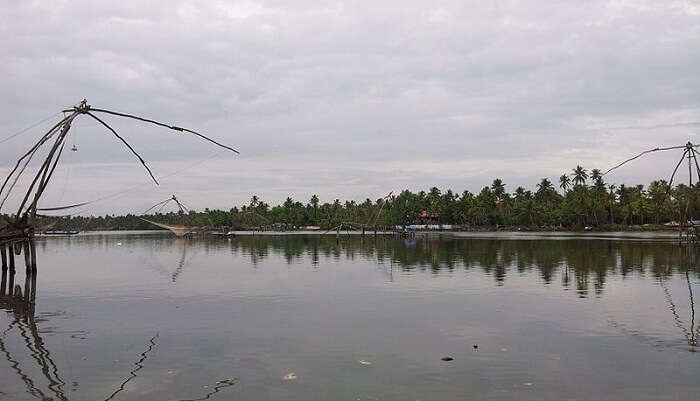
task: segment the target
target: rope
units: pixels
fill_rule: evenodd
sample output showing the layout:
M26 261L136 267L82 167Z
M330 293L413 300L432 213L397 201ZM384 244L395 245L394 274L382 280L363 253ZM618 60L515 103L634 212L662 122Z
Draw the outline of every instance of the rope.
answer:
M88 201L83 203L85 205L89 205L103 201L109 199L117 198L125 195L131 192L136 189L143 187L150 184L142 183L111 194ZM169 174L161 176L161 180L177 175L189 169L199 165L208 161L214 158L223 151L215 151L210 155L184 167L176 170ZM76 212L76 214L79 214L90 209L83 209ZM52 216L55 217L68 217L68 215L63 216Z
M54 118L62 113L63 112L58 112L29 126L1 140L0 139L0 144L4 143L30 130Z

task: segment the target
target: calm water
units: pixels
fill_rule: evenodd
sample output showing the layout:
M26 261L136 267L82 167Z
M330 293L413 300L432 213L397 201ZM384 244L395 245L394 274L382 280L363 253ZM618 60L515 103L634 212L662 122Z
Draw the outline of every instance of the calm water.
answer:
M0 303L0 400L50 399L93 400L437 400L700 400L700 355L692 345L700 331L693 296L700 297L699 253L680 249L671 242L646 238L580 238L559 235L449 236L407 239L360 240L359 236L323 237L316 235L242 236L233 239L179 240L163 234L113 234L41 239L38 245L39 265L35 311L23 309L16 303ZM14 279L24 286L23 264Z

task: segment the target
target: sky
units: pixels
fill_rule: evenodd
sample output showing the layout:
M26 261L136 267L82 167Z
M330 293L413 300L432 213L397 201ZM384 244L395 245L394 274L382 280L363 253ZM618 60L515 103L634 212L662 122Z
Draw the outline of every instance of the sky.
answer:
M94 107L122 111L197 130L239 150L240 155L222 150L196 137L110 116L104 118L141 153L162 185L156 186L132 155L110 133L84 115L74 122L68 142L79 150L66 153L40 206L51 207L96 200L73 214L138 213L174 194L193 209L228 208L248 202L253 193L272 205L290 196L305 203L315 193L323 200L379 198L391 191L437 188L476 192L499 176L511 192L519 185L533 190L543 176L555 181L577 165L604 170L646 149L700 141L700 0L630 1L260 1L127 1L0 1L0 74L0 176L5 177L18 158L62 115L56 113L85 99ZM612 183L637 184L668 177L680 153L651 154L605 177ZM2 211L18 202L11 196Z

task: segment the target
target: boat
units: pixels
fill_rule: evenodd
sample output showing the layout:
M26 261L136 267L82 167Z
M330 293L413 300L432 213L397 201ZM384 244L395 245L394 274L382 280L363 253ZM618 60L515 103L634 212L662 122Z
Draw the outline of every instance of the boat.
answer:
M67 230L46 230L41 233L41 234L46 235L74 235L79 234L79 231Z

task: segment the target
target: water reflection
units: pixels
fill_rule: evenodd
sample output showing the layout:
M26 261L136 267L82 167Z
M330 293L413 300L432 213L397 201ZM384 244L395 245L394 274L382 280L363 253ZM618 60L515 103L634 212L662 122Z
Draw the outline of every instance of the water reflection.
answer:
M129 376L122 381L118 388L104 400L107 401L114 399L118 394L124 391L126 386L130 381L138 376L136 373L144 367L143 363L147 359L147 355L151 352L156 345L155 339L156 340L160 334L156 333L149 341L149 345L147 347L145 351L140 354L140 359L134 363L135 367L132 371L129 372Z
M2 309L8 312L7 324L0 325L0 363L0 392L0 399L20 393L39 399L165 399L187 401L213 399L314 399L323 391L334 399L410 399L466 399L478 393L490 399L634 399L633 395L653 393L656 400L672 389L675 395L697 394L697 384L687 379L698 355L686 351L696 349L700 326L695 316L694 300L699 279L697 250L663 242L564 238L519 239L432 237L409 239L385 237L363 239L358 236L276 235L184 240L158 235L112 235L59 238L37 244L51 266L40 271L39 295L31 276L27 282L4 273L2 280ZM51 329L41 319L56 319L40 307L35 319L33 298L38 298L41 306L71 310L72 316ZM85 341L66 342L48 333L67 333ZM512 388L525 382L535 384L522 394ZM281 377L294 371L300 379L286 382ZM456 357L449 365L439 361L444 354ZM49 352L40 332L59 355ZM78 392L76 378L86 384ZM585 394L576 381L587 384Z
M601 297L608 275L618 275L624 278L634 274L641 276L652 275L661 287L669 310L677 327L691 347L697 346L697 339L700 334L700 322L695 325L695 307L690 277L700 278L699 263L700 248L694 247L679 247L667 242L597 240L585 239L517 240L453 238L436 236L419 239L380 238L376 241L367 241L358 236L348 236L339 241L327 236L271 236L267 237L241 237L228 242L231 253L249 256L252 265L262 264L267 257L280 256L290 264L303 262L307 257L315 267L323 261L361 258L373 260L384 266L388 265L387 274L392 281L394 265L405 272L430 270L433 274L452 273L459 269L468 270L477 269L493 277L498 285L503 285L508 275L537 271L544 284L549 285L558 274L564 289L574 288L578 297L585 298L593 294ZM676 273L683 275L687 284L687 296L690 313L688 321L680 317L670 289L665 283ZM685 299L685 295L678 294L679 299Z
M37 322L46 322L50 316L46 314L37 319L35 312L36 290L36 274L26 274L24 292L20 284L14 285L16 272L3 269L0 291L0 310L11 315L11 319L0 335L0 351L11 370L24 385L26 394L41 400L69 400L65 390L66 382L60 375L58 367L40 334ZM144 363L156 346L159 334L157 331L154 336L148 340L145 350L139 354L139 359L133 364L135 368L130 371L128 375L104 401L108 401L114 399L125 390L129 382L138 377L138 372L144 368ZM202 397L180 401L195 401L208 399L223 389L235 385L236 377L217 381L210 390L204 391ZM22 347L19 352L13 351L6 344L14 334L18 336ZM73 338L83 338L85 331L66 332ZM77 390L79 383L75 380L71 385L71 391ZM178 244L185 255L186 244ZM177 268L184 267L184 256ZM32 361L31 366L26 366L28 361ZM0 390L0 396L5 394Z
M27 393L39 399L50 399L54 396L59 400L67 400L64 388L66 383L61 377L57 366L39 333L35 316L35 310L36 274L26 274L24 290L24 296L21 286L14 284L16 272L3 269L2 274L2 285L0 289L0 309L12 315L12 320L0 336L0 350L7 361L10 368L20 379L24 383ZM7 338L12 335L18 335L27 353L36 365L25 367L21 361L25 361L24 353L17 359L6 345ZM46 390L42 390L37 377L32 377L31 372L36 371L38 366L42 378L48 383Z
M233 254L247 256L255 267L271 256L282 257L290 264L304 262L308 259L314 267L331 260L354 260L361 258L395 266L405 272L428 270L437 275L461 269L468 270L477 269L493 277L498 284L503 284L509 274L521 274L532 271L537 271L543 282L548 285L558 276L566 289L573 285L579 297L602 294L607 276L612 274L626 277L632 274L643 275L650 274L658 280L668 278L675 272L687 272L699 278L697 268L700 254L697 248L681 248L666 242L652 242L574 239L503 240L494 238L486 239L431 237L420 239L407 239L381 238L377 241L365 240L358 236L344 237L338 242L329 236L283 236L238 237L219 247L227 246ZM208 251L217 249L210 243Z
M682 332L689 345L693 347L697 346L697 338L700 333L700 322L695 330L695 306L689 272L685 271L685 277L687 284L690 309L690 314L689 325L686 326L683 319L679 315L670 290L663 280L659 280L660 285L662 286L669 309L673 316L675 324Z

